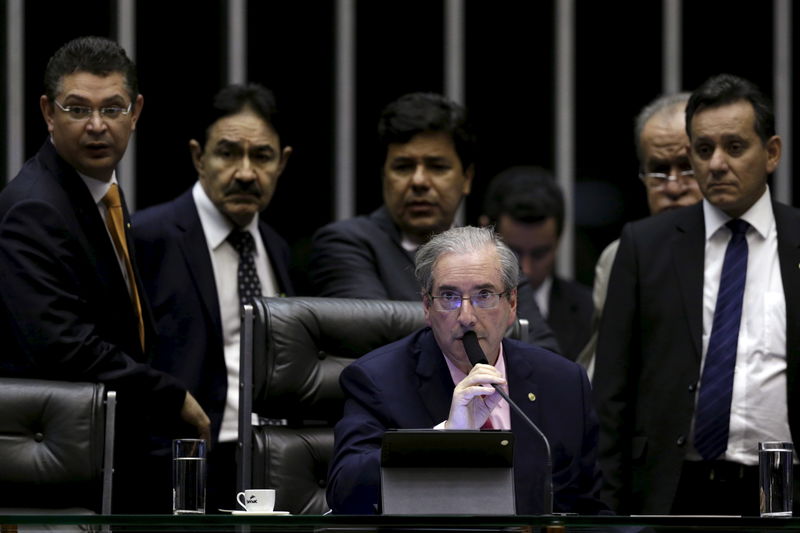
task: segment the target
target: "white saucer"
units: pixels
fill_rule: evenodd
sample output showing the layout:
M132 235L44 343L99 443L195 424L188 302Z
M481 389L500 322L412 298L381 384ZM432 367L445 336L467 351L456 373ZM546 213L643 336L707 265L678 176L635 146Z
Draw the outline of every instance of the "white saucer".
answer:
M290 515L290 511L276 511L262 512L239 510L229 510L219 509L225 512L229 512L234 515L245 516L283 516Z

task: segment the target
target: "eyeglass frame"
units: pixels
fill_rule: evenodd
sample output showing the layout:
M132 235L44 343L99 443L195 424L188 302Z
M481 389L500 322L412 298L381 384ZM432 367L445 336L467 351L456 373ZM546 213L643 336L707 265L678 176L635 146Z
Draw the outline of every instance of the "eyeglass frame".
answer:
M131 113L133 102L130 102L126 108L115 106L108 106L98 107L79 105L72 105L64 106L54 99L53 101L60 110L68 114L70 119L77 121L89 120L93 116L96 110L102 120L115 120L123 116L127 116ZM90 109L90 112L87 116L79 118L71 115L71 112L76 108L83 108ZM106 114L110 110L118 111L119 115L113 117Z
M496 303L490 307L484 307L477 304L473 301L474 297L481 294L484 291L482 290L470 295L461 295L457 305L451 309L444 309L440 307L439 310L445 312L455 311L462 308L464 300L469 300L474 309L492 309L496 308L500 301L500 298L511 292L508 289L501 292L488 292L486 296L498 296ZM428 297L435 303L437 299L441 300L446 297L441 295L435 296L429 291L427 292ZM452 291L454 295L459 293L455 291ZM453 300L454 303L457 300Z
M688 169L683 171L682 171L677 175L657 172L639 173L639 177L648 187L655 188L662 188L669 182L674 181L684 183L683 179L686 178L694 179L695 173L694 169ZM659 181L651 185L646 182L647 178L655 179Z

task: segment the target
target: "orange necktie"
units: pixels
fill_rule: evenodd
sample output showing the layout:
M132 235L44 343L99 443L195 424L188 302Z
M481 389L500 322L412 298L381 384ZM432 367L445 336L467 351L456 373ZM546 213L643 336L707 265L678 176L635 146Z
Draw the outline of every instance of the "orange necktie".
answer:
M144 351L144 327L140 300L130 259L124 231L124 223L122 205L117 183L112 183L108 191L102 201L106 205L108 212L106 219L107 228L118 252L122 257L130 286L130 294L138 319L138 326L140 342Z

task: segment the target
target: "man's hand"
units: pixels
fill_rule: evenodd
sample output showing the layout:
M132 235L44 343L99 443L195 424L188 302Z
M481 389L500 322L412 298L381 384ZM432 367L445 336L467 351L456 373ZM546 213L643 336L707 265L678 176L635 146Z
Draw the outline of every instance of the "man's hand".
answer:
M196 399L187 391L184 403L182 407L180 415L184 421L197 428L199 437L206 440L210 446L210 420Z
M490 384L506 385L506 382L495 367L485 364L477 364L463 380L457 384L454 390L448 419L445 424L445 429L480 429L489 417L492 411L502 398Z

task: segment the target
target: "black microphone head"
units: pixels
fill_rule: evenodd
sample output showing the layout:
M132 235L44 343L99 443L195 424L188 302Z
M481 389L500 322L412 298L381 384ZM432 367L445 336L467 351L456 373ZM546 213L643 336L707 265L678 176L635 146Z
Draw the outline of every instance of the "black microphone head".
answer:
M472 365L481 364L489 364L479 344L477 336L474 331L470 330L470 331L465 332L462 338L466 353Z

